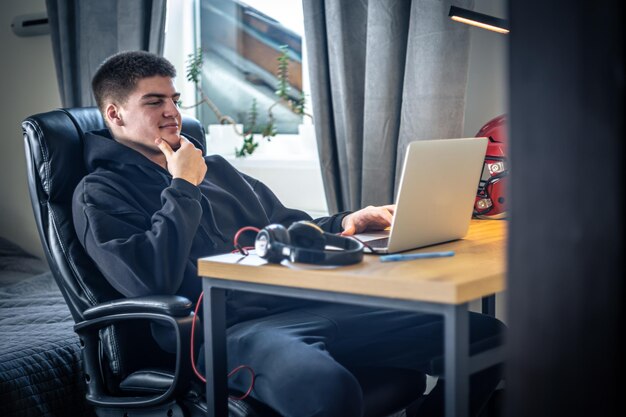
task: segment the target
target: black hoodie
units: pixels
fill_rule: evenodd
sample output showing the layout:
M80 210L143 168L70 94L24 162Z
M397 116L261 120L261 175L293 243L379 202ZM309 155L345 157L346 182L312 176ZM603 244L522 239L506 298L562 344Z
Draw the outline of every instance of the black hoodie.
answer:
M286 226L297 220L311 220L303 211L285 208L270 189L262 183L238 171L221 156L215 155L205 157L207 173L202 183L196 186L182 179L173 179L169 172L134 150L113 140L108 130L86 133L84 155L89 174L78 184L73 197L73 220L79 240L111 285L126 297L159 294L179 294L195 302L201 290L201 281L197 275L197 258L233 251L233 235L243 226L253 226L260 228L272 223L280 223ZM253 311L262 312L278 300L262 296L247 297L228 295L229 324L249 317ZM329 233L341 231L341 221L346 213L313 220ZM254 233L243 234L244 244L252 244Z

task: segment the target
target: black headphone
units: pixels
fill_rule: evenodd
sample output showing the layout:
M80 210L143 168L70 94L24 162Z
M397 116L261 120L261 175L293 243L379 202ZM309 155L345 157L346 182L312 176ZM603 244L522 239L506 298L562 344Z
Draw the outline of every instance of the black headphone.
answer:
M317 225L308 221L299 221L292 224L288 229L279 224L272 224L267 226L258 233L255 242L256 254L272 263L279 263L286 258L292 262L326 265L348 265L362 262L364 246L360 241L350 237L344 237L325 232ZM336 247L342 250L325 250L326 245Z

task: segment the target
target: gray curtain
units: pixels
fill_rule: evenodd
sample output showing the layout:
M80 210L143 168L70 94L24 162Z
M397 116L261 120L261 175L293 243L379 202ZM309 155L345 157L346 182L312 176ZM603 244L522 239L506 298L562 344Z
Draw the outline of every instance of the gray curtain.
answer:
M91 78L98 67L109 55L126 50L145 50L162 55L164 39L166 0L46 0L53 50L62 105L66 107L78 107L95 105L90 86Z
M367 205L387 204L393 202L407 144L413 140L460 137L463 129L469 46L468 26L449 20L448 13L452 0L303 0L306 40L309 58L312 103L323 180L330 212L357 209ZM455 0L454 5L473 9L474 0Z

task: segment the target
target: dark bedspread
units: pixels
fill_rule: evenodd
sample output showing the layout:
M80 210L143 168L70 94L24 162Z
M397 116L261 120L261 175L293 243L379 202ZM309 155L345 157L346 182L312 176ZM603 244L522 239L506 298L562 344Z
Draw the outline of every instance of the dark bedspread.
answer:
M85 405L80 352L78 338L72 329L74 322L62 296L51 275L41 261L25 253L0 237L0 416L80 416L93 415Z

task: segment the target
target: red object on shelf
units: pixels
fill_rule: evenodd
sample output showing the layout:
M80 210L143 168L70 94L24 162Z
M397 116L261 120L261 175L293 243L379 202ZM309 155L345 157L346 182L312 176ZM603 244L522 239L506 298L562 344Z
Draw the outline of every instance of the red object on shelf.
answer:
M477 133L475 137L487 137L489 141L486 152L485 160L477 192L473 213L475 217L497 219L506 217L506 212L507 200L506 189L508 170L508 161L506 156L508 137L507 130L506 115L501 115L486 123Z

